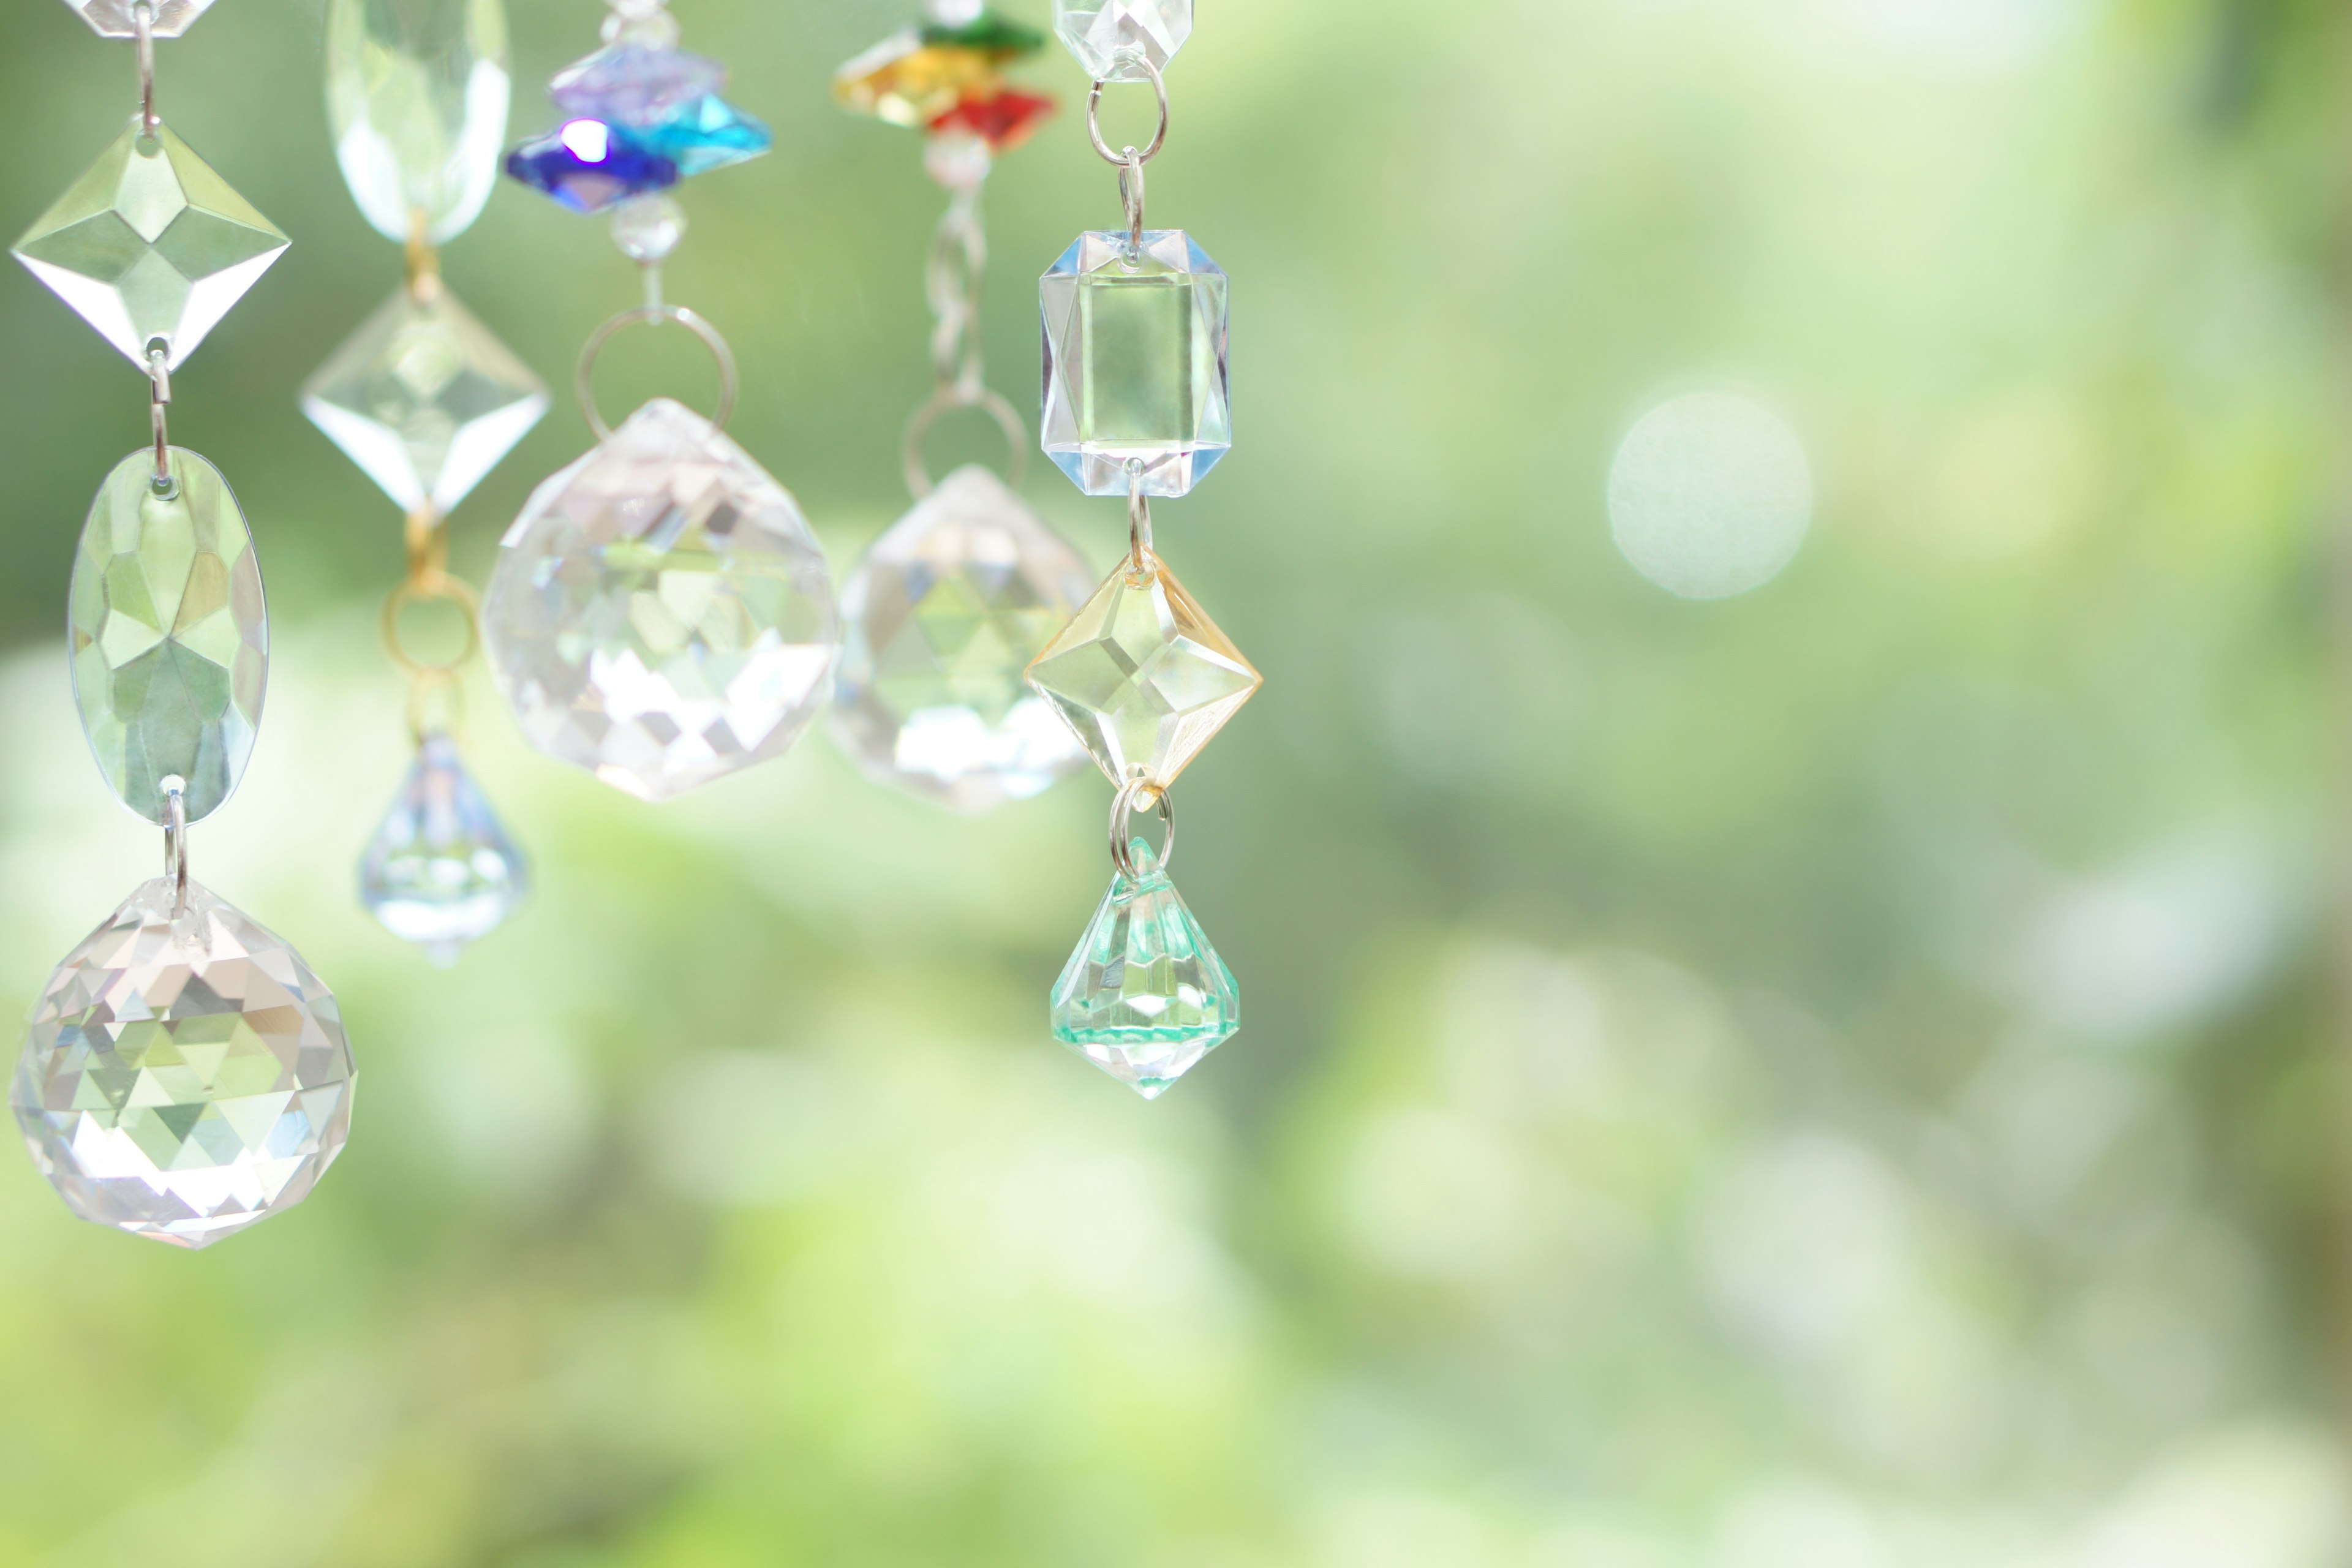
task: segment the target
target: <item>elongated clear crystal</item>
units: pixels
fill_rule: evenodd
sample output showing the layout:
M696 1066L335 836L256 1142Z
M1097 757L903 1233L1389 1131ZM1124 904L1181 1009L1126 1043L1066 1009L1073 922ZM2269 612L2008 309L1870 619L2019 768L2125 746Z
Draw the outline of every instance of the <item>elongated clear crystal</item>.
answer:
M444 732L426 736L397 797L367 849L361 867L361 901L392 934L421 946L438 964L452 964L464 946L495 930L519 907L528 892L525 862L461 760L455 741Z
M501 0L329 0L326 25L327 98L338 160L355 201L372 226L392 240L407 241L420 222L426 240L442 245L471 226L486 203L499 172L510 97L507 26Z
M987 469L974 466L956 470L877 542L844 589L845 653L835 693L835 733L869 774L971 813L1037 795L1084 763L1085 752L1045 700L1027 687L1025 667L1087 598L1092 574L1075 550Z
M107 783L132 811L161 825L167 810L163 781L175 775L184 781L184 805L191 823L213 813L235 789L249 759L262 710L268 670L268 625L262 584L250 535L234 496L217 469L195 453L170 448L171 489L156 489L152 452L142 450L118 463L95 499L80 540L69 596L69 647L74 692L92 752Z
M429 505L445 514L457 506L539 421L549 404L540 379L455 300L444 284L421 298L404 286L347 340L303 387L304 413L405 511Z
M1183 496L1229 452L1233 437L1228 381L1228 286L1225 275L1181 230L1145 231L1140 247L1130 251L1125 231L1083 233L1040 281L1045 371L1041 442L1046 454L1088 495L1125 495L1139 465L1145 495Z
M1130 847L1139 875L1134 881L1118 873L1052 993L1051 1016L1055 1037L1150 1100L1157 1097L1239 1028L1239 991L1232 973L1215 952L1147 844L1139 839Z
M168 367L176 369L288 246L288 239L165 126L148 135L136 120L16 244L14 253L38 279L144 372L151 342L165 345Z
M506 537L485 601L482 632L496 674L525 734L540 749L645 799L664 799L786 752L826 698L841 645L837 607L823 554L792 496L709 421L667 398L642 407L602 445L541 485Z
M199 884L190 883L183 905L171 880L158 879L144 884L52 972L34 1009L10 1100L36 1165L80 1218L171 1244L198 1248L301 1202L345 1144L355 1070L334 995L289 945Z

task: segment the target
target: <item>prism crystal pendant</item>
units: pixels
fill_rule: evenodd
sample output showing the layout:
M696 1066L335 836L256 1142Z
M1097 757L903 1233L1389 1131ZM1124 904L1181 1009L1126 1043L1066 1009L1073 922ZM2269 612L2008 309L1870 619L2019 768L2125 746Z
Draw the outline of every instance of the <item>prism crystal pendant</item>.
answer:
M137 0L66 0L67 5L84 19L100 36L110 38L135 38L138 30L135 16ZM211 6L214 0L151 0L151 35L157 38L176 38Z
M16 244L13 252L38 279L144 372L151 342L165 344L168 368L176 368L290 243L165 126L147 135L137 119Z
M369 224L386 237L404 244L421 223L425 241L440 246L467 230L481 211L497 179L510 95L507 26L500 0L328 0L325 37L327 98L336 154L350 190Z
M1150 79L1138 59L1162 72L1190 37L1193 24L1193 0L1055 0L1055 25L1057 35L1091 78L1101 81L1141 81Z
M157 879L143 885L52 972L35 1007L10 1099L36 1164L80 1218L180 1246L197 1248L302 1201L345 1144L355 1069L334 996L289 945L193 881L182 905L172 879Z
M827 697L841 644L837 606L824 556L792 496L712 424L672 400L646 403L604 443L538 489L504 540L484 605L484 637L499 681L527 737L541 750L645 799L664 799L786 752Z
M167 819L166 779L182 779L186 819L194 823L215 811L236 787L250 756L262 710L268 672L268 625L262 584L251 538L234 496L217 469L198 455L173 447L169 453L172 485L159 490L150 450L128 456L111 471L93 503L81 536L69 592L68 643L74 695L94 758L108 784L131 810L159 826Z
M1183 496L1229 451L1232 442L1227 357L1229 299L1226 276L1181 230L1145 231L1140 247L1131 251L1125 231L1083 233L1040 281L1044 346L1043 450L1086 494L1125 496L1137 472L1147 497Z
M527 896L528 878L524 861L461 760L455 741L444 732L425 737L414 764L361 862L361 901L394 936L421 946L436 964L452 964L465 945L486 935L510 916Z
M341 346L303 388L304 413L404 511L427 507L445 514L457 506L539 421L549 405L542 384L438 282L424 296L403 286Z
M1026 685L1025 668L1085 601L1092 574L1079 554L989 470L971 465L952 473L875 543L844 590L845 652L835 689L835 729L845 747L869 774L970 813L1036 795L1083 764L1086 754L1047 700Z
M1123 561L1028 669L1029 683L1050 701L1114 784L1141 776L1165 789L1260 688L1263 679L1156 556L1146 552L1139 573L1132 559Z
M1118 874L1051 994L1051 1022L1055 1037L1148 1099L1154 1099L1239 1028L1239 997L1235 981L1147 845L1139 838L1130 847L1138 878Z

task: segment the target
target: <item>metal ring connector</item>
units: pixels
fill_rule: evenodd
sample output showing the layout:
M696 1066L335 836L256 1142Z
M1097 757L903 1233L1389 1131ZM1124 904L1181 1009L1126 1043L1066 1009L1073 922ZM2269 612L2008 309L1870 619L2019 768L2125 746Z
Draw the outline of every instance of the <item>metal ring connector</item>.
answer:
M601 442L614 433L596 408L593 384L593 367L598 354L613 336L629 325L675 322L691 331L710 350L718 365L720 380L719 402L710 423L723 429L731 416L739 394L738 370L732 352L713 325L690 309L682 306L648 304L621 312L596 328L583 346L575 376L575 394L589 427Z
M1160 70L1147 58L1139 54L1126 57L1146 73L1155 90L1160 119L1154 138L1139 153L1140 162L1148 162L1160 152L1166 141L1170 123L1170 103L1164 78ZM1100 131L1098 117L1099 106L1106 79L1094 81L1087 100L1086 118L1087 132L1093 147L1104 161L1115 164L1126 164L1128 157L1109 147Z
M388 654L395 665L413 677L441 671L455 671L468 663L479 649L478 595L465 580L436 570L430 576L414 577L397 585L387 597L381 615L381 634ZM437 602L451 604L462 613L466 629L465 642L457 654L445 660L422 660L409 654L401 641L399 625L401 615L412 605Z
M154 107L155 93L154 14L149 0L138 0L132 8L141 102L140 120L144 135L153 136L161 122Z
M188 850L187 843L188 826L184 799L184 782L177 775L171 775L163 781L166 806L164 849L164 877L173 881L175 889L174 914L183 911L186 907L189 886Z
M1137 808L1156 809L1164 828L1163 843L1155 861L1157 868L1164 871L1171 859L1176 839L1176 825L1170 791L1139 773L1121 786L1113 803L1109 823L1109 840L1115 868L1129 881L1141 881L1144 870L1135 863L1132 852L1132 823Z
M1024 422L1005 398L989 388L967 388L951 385L941 387L919 408L908 423L902 450L902 472L910 492L919 500L929 496L935 487L925 462L924 448L939 419L946 413L968 408L980 410L992 417L1008 440L1010 450L1006 477L1007 487L1017 489L1025 477L1028 456L1028 432Z

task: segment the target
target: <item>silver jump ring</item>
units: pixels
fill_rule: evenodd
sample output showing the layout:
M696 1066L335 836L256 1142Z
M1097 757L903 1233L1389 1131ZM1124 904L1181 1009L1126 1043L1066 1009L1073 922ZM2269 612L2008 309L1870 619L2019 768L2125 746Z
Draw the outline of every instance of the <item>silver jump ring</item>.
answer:
M1017 489L1025 477L1028 451L1028 430L1021 416L1002 395L988 388L970 389L948 386L940 389L918 409L908 424L902 451L902 471L910 492L919 500L928 497L935 488L925 461L924 448L939 419L948 412L967 408L977 409L992 416L1008 439L1010 450L1006 479L1007 487Z
M1140 68L1148 76L1155 90L1159 113L1158 130L1149 145L1140 151L1140 161L1148 162L1160 152L1166 141L1170 121L1170 103L1163 74L1147 57L1137 54L1126 57L1127 62ZM1108 79L1095 80L1088 97L1086 118L1087 132L1093 147L1105 162L1122 165L1129 161L1124 154L1110 148L1101 133L1098 120L1099 104Z
M161 123L155 110L155 61L152 7L148 0L139 0L132 9L141 103L140 118L142 133L152 137Z
M648 304L620 312L595 329L583 346L575 375L575 395L588 425L600 442L613 434L596 407L592 377L596 358L614 334L631 325L675 322L692 331L711 352L719 368L720 382L719 402L710 422L723 430L735 408L739 391L738 369L732 352L713 325L690 309L682 306Z
M1163 843L1156 860L1156 868L1164 871L1171 859L1176 839L1176 827L1171 795L1168 790L1139 773L1122 785L1113 803L1109 824L1109 840L1115 867L1129 882L1142 880L1143 872L1132 858L1132 818L1139 805L1157 811L1164 828ZM1142 798L1148 792L1152 798L1147 805Z
M189 883L186 814L184 791L175 778L165 784L166 812L164 845L164 876L173 881L175 889L174 912L184 909L187 901Z
M1145 230L1146 201L1146 184L1142 154L1130 145L1119 164L1118 182L1122 205L1129 230L1129 248L1130 256L1140 249Z

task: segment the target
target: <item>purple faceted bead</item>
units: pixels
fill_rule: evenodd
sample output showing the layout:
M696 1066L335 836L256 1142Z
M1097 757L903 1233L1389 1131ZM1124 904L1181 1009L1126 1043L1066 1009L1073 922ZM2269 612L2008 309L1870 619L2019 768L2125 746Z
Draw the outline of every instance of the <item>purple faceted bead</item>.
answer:
M564 68L550 81L551 96L564 113L630 127L644 127L658 123L698 100L724 90L727 70L719 62L682 51L625 43L606 47Z
M679 169L671 158L636 144L604 122L590 118L569 121L554 133L525 142L509 153L505 166L509 176L543 192L565 206L583 213L596 213L625 198L672 186L679 179Z

